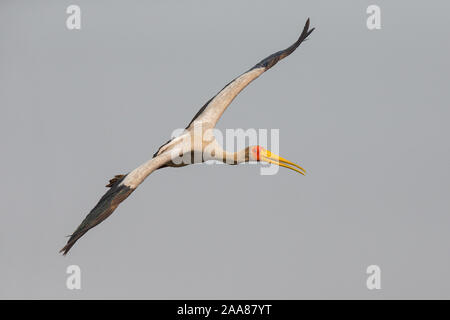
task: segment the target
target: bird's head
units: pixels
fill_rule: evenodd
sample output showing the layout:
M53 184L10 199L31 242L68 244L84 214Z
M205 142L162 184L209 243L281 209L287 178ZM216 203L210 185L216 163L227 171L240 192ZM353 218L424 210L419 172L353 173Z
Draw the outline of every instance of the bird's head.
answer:
M295 171L305 176L306 171L298 165L279 156L260 146L257 145L253 146L247 147L248 161L257 161L270 163L290 169Z

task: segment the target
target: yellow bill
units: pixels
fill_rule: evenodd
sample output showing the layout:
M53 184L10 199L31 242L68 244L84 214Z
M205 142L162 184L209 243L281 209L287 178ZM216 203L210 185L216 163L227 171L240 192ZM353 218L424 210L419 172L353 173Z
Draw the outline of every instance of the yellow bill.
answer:
M264 149L261 148L260 153L260 161L263 161L287 168L295 171L303 175L307 174L306 173L306 170L300 166L275 154L274 154L268 150Z

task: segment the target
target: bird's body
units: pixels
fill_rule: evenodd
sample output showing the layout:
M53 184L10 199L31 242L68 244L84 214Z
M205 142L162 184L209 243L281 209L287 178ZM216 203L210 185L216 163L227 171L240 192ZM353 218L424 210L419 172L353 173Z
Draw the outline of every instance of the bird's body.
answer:
M226 109L237 95L251 82L273 66L280 60L292 53L311 33L314 29L309 29L309 18L298 40L287 49L277 52L264 59L253 67L230 82L217 94L204 105L194 117L181 135L169 141L160 147L152 158L127 174L117 175L106 186L110 188L86 217L80 225L70 237L65 247L60 250L65 255L82 235L111 215L118 205L123 201L155 170L166 167L181 167L189 164L200 163L210 160L214 160L233 165L250 161L263 161L283 166L303 174L305 169L287 160L282 158L259 146L251 146L237 152L228 152L222 148L215 138L212 130Z

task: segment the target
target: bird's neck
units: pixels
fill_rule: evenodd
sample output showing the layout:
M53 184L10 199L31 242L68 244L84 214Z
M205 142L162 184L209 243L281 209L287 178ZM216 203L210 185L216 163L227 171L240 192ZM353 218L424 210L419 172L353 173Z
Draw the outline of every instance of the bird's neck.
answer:
M213 144L209 150L213 150L211 154L207 158L225 163L226 164L232 165L236 165L241 163L248 162L248 155L246 151L246 149L236 152L228 152L221 147L217 142L218 141L214 141Z
M223 151L223 154L222 159L219 160L230 165L235 165L249 161L248 160L246 157L245 150L242 150L238 152L231 152Z

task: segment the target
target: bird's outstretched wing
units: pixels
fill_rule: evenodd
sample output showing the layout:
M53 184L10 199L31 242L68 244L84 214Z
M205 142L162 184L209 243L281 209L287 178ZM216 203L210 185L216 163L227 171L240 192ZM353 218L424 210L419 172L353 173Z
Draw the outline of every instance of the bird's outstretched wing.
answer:
M75 231L70 237L67 243L59 252L63 253L65 256L79 238L80 238L88 231L103 221L111 215L121 202L125 200L142 182L148 175L165 164L170 160L170 153L166 153L151 159L126 175L117 175L111 180L107 186L109 189L101 198L96 205L85 218Z
M273 66L279 61L294 52L299 45L314 31L314 28L309 29L310 20L308 19L300 36L296 42L286 49L277 52L262 60L253 67L230 82L218 93L212 98L201 108L188 125L187 128L191 127L194 122L198 121L215 126L225 110L239 93L251 82Z

